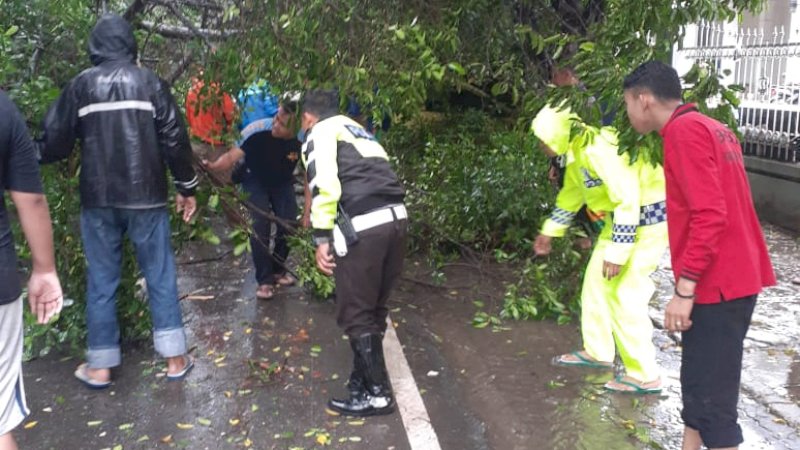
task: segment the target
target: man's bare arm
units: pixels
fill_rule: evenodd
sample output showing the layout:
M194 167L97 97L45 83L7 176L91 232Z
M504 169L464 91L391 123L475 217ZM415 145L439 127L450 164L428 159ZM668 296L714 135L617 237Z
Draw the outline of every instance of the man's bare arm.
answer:
M47 202L44 194L10 191L10 196L16 207L21 225L31 251L33 268L28 287L28 295L31 308L40 323L47 323L52 316L60 312L63 302L62 290L56 272L52 226Z

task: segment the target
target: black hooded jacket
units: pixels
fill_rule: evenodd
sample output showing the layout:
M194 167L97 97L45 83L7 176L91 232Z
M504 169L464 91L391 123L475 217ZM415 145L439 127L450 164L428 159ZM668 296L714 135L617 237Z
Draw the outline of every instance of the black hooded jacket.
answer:
M86 208L112 207L137 209L163 206L167 204L167 166L172 174L178 192L185 196L193 195L198 181L192 166L192 153L187 131L168 84L151 71L136 65L137 47L131 26L119 15L105 15L97 23L91 35L89 46L90 57L94 67L85 70L70 81L44 118L44 136L38 141L41 163L49 163L68 158L79 139L81 144L80 194L82 206Z

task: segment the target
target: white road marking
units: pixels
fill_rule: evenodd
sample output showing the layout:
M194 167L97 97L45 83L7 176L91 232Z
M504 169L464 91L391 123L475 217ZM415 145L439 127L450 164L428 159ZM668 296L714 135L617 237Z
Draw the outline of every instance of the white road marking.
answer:
M387 369L389 373L396 401L409 441L412 450L441 450L437 436L432 426L426 409L394 328L391 319L387 318L388 325L383 343Z

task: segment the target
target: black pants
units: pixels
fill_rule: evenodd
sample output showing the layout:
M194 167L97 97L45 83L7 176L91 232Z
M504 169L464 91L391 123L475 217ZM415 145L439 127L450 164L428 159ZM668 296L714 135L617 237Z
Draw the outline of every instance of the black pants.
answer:
M337 256L335 273L337 308L337 324L353 339L366 334L377 334L385 332L388 313L386 303L391 290L402 271L406 247L407 231L407 219L398 220L359 232L359 243L348 248L348 253L343 257Z
M716 304L695 304L691 314L692 327L682 333L683 345L681 379L683 406L682 417L685 425L698 431L706 447L711 448L734 447L743 442L742 432L738 422L737 408L740 385L744 339L750 324L757 296L755 295Z
M285 229L278 224L275 239L274 248L270 257L270 241L272 222L268 220L260 213L251 209L250 213L252 221L254 232L250 240L253 261L255 268L256 279L259 285L267 284L272 286L275 282L275 275L281 275L285 274L285 269L274 261L285 263L289 252ZM287 221L294 221L297 217L297 203L292 183L272 188L265 187L252 177L245 181L244 188L249 195L248 200L261 210L269 212L270 211L278 217Z

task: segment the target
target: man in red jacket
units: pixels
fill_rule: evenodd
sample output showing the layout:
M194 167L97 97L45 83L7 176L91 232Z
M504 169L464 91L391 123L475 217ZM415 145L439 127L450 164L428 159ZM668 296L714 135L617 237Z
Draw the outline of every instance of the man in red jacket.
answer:
M624 96L628 117L633 127L642 134L658 130L663 138L669 238L673 269L676 283L673 297L667 305L664 324L669 331L682 331L683 345L681 376L684 429L683 450L699 450L702 444L711 449L736 449L743 440L737 412L744 337L749 326L756 299L763 287L774 285L776 281L759 222L754 209L740 145L734 133L721 123L702 114L691 104L682 104L680 79L673 68L656 60L641 65L624 79Z

